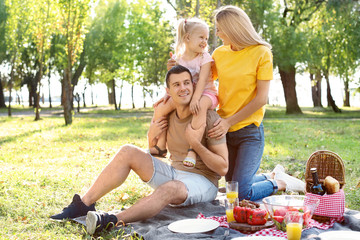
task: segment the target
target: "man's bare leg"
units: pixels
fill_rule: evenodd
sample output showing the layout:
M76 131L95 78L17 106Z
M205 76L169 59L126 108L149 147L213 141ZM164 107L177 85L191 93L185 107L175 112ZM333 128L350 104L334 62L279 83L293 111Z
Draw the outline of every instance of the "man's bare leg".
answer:
M117 214L116 216L118 220L127 223L143 220L150 218L154 216L160 212L163 208L169 204L181 204L186 200L187 196L187 189L184 183L177 181L170 181L160 186L150 195L140 200L135 204L129 208Z
M112 190L120 186L126 179L131 169L144 181L149 181L153 174L153 165L151 156L143 151L139 148L135 146L131 145L123 145L111 161L103 170L90 188L85 194L82 198L83 203L88 206L89 206L98 200L106 194Z

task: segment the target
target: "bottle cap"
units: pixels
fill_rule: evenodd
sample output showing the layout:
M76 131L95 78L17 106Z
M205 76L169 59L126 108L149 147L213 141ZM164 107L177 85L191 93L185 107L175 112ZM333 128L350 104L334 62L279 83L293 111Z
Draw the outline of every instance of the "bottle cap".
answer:
M310 171L312 172L316 172L317 170L317 168L311 168Z

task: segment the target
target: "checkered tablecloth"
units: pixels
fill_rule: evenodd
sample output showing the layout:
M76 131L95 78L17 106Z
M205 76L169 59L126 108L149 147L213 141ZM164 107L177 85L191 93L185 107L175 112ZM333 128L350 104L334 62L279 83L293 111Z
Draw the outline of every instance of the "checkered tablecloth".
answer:
M238 231L249 236L268 236L281 237L286 238L287 236L286 232L281 231L276 229L276 227L270 227L272 228L268 228L260 230L256 232L250 232ZM303 229L303 231L307 229L315 227L321 229L325 230L330 228L333 227L334 223L337 221L341 221L344 219L342 218L339 219L333 218L329 221L331 222L324 223L320 223L312 219L311 219L307 228ZM202 219L211 219L216 221L220 223L220 227L230 228L229 227L229 223L228 225L226 215L224 216L214 216L206 217L201 213L199 213L197 217L197 218Z

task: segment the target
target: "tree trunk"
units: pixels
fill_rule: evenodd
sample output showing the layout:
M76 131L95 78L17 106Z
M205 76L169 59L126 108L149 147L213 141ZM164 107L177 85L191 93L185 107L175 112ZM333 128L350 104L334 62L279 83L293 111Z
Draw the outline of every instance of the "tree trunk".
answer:
M285 71L279 67L279 71L284 91L285 98L286 104L286 114L302 114L302 112L298 104L296 90L296 82L295 80L296 70L294 66L292 66L289 70Z
M3 88L1 79L1 75L0 78L0 108L5 108L7 107L5 103L5 100Z
M321 73L319 72L318 71L315 75L315 80L314 78L314 74L310 74L311 87L313 104L314 107L324 107L322 106L321 97Z
M43 67L42 60L39 64L39 70L36 75L36 94L35 111L35 119L33 120L37 121L40 120L40 84L42 76L42 65Z
M120 92L119 103L119 110L121 110L122 96L123 84L123 80L121 80Z
M12 89L12 84L10 81L9 88L9 95L8 110L8 116L10 117L12 116L11 107L11 101L12 95L11 97Z
M143 89L143 108L146 108L146 92L144 88Z
M113 101L115 108L115 110L118 110L117 106L116 97L116 88L115 79L113 79L111 80L112 86L112 93Z
M72 96L71 77L71 67L68 66L65 70L65 74L63 84L64 82L64 90L63 94L64 98L64 103L63 107L64 109L64 113L65 125L69 125L72 124Z
M93 89L93 85L91 85L91 96L92 106L94 106L94 102Z
M199 0L197 0L196 3L196 8L195 13L196 11L195 16L198 17L199 17L200 14L199 13L200 5Z
M85 94L87 87L87 82L84 87L84 90L82 94L83 100L83 107L86 108Z
M132 85L131 90L131 94L132 104L132 108L135 109L134 98L133 94L134 96L134 85Z
M213 33L212 45L211 46L210 52L212 52L216 49L217 45L217 40L216 31L215 27L217 26L214 26ZM220 8L221 4L221 0L217 0L217 5L216 9Z
M326 79L327 87L327 99L329 108L331 106L334 112L337 113L341 113L341 111L337 106L332 96L331 91L329 79L329 77L328 73L324 73L325 79Z
M349 80L346 76L345 82L344 80L344 85L345 97L343 105L347 107L350 107L350 97L349 84Z
M51 65L49 65L48 81L49 93L49 108L52 108L51 91L49 90L51 90L50 85L51 71Z

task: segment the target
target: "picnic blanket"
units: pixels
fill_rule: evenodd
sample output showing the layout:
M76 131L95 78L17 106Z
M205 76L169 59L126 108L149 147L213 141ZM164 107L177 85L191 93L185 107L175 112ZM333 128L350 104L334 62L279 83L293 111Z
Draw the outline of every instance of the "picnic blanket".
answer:
M193 218L211 218L223 222L224 219L225 209L218 199L208 203L201 203L190 206L174 208L169 206L164 208L161 212L154 217L147 220L137 222L129 224L124 230L130 235L137 234L141 236L146 240L170 239L174 240L181 239L210 239L229 240L233 238L245 236L278 236L275 229L267 229L256 232L251 235L227 228L224 224L212 231L204 233L191 233L193 234L177 233L171 232L168 228L169 224L178 220ZM344 216L344 221L331 223L332 227L325 230L315 227L307 229L302 232L302 239L320 239L316 238L320 233L325 231L344 230L360 231L360 212L354 210L346 209ZM77 221L83 224L85 222Z

